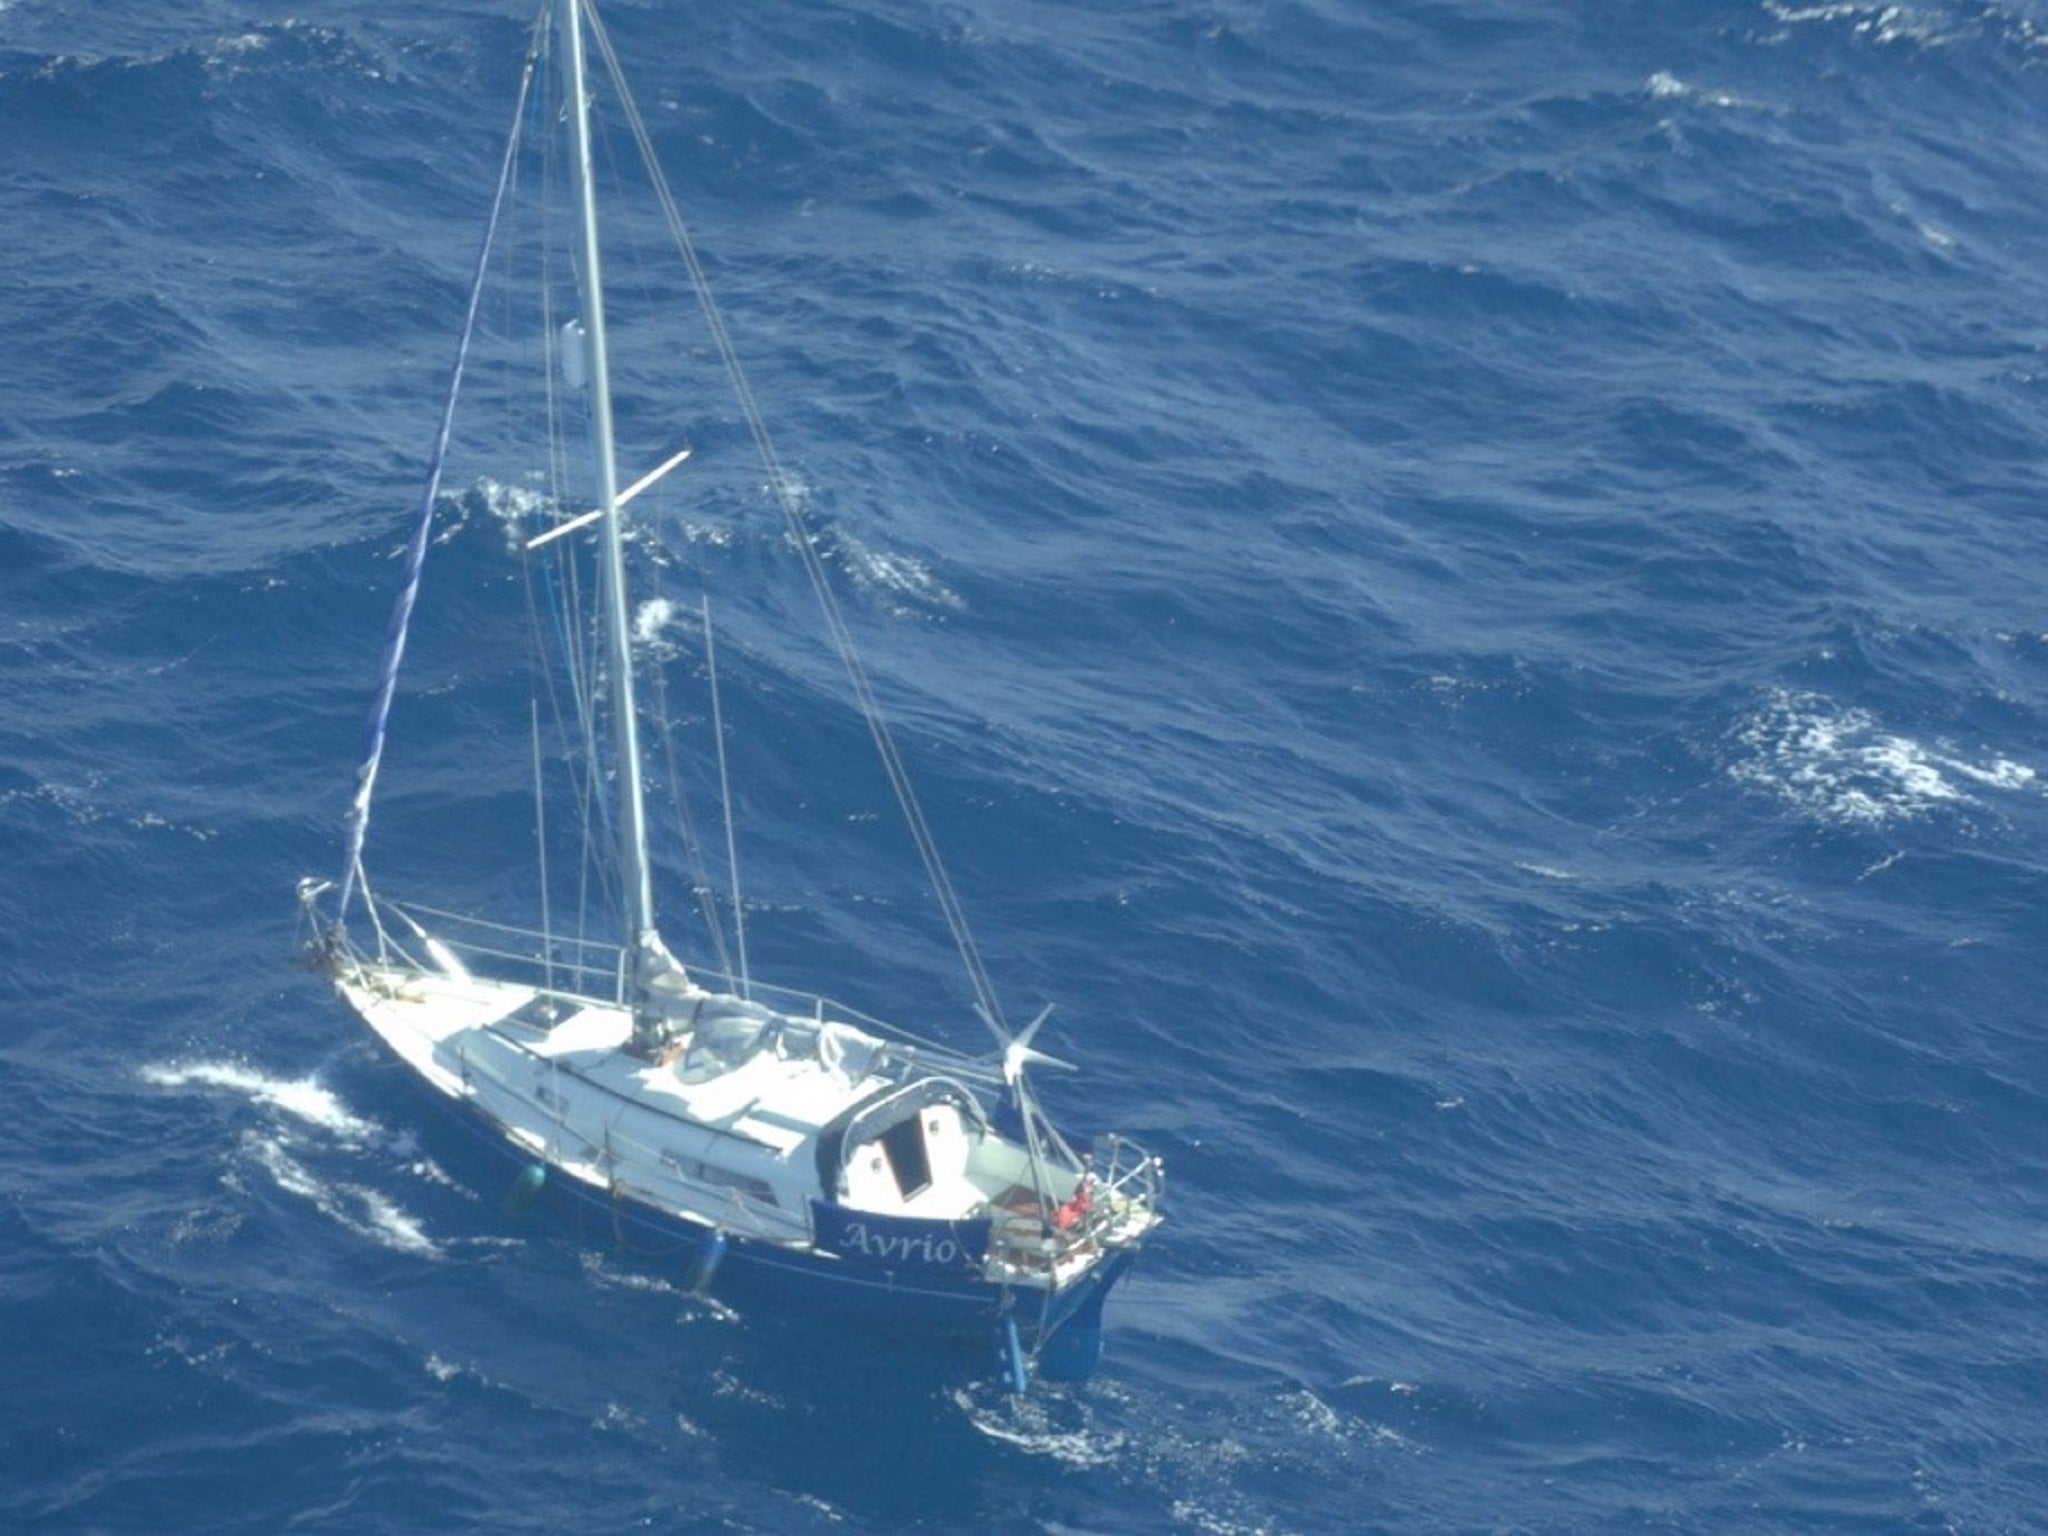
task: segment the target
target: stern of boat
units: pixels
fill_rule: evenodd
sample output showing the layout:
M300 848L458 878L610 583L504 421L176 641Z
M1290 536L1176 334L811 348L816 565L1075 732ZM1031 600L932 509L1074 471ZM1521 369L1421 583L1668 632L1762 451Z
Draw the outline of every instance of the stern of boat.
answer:
M1098 1154L1091 1158L1049 1211L1036 1191L1018 1185L992 1201L992 1221L985 1276L996 1284L1062 1288L1082 1280L1109 1255L1135 1250L1160 1222L1165 1177L1161 1160L1127 1138L1112 1135L1101 1138Z
M1000 1288L1004 1300L994 1342L999 1367L1009 1389L1022 1393L1034 1377L1065 1382L1085 1381L1095 1368L1102 1348L1102 1310L1110 1290L1133 1263L1144 1240L1163 1220L1164 1170L1160 1159L1129 1138L1105 1135L1060 1203L1048 1212L1037 1193L1020 1188L996 1203L984 1268L984 1279Z

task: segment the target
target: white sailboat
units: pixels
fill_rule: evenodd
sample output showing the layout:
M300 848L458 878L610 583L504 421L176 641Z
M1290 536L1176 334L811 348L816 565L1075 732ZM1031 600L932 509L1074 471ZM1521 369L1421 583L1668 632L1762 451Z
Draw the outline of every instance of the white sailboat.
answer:
M537 21L420 514L413 531L350 816L343 876L300 885L308 954L349 1006L450 1112L508 1158L520 1194L597 1214L596 1229L673 1268L680 1281L737 1301L831 1308L890 1327L992 1340L1007 1380L1085 1376L1099 1353L1102 1301L1160 1219L1163 1174L1156 1158L1115 1135L1079 1149L1039 1108L1029 1069L1051 1062L1031 1045L1044 1013L1019 1032L1008 1028L809 537L738 368L607 38L588 0L548 0ZM623 507L688 456L677 452L631 486L620 486L592 138L591 53L609 76L611 107L629 127L710 327L821 605L825 626L889 774L996 1048L979 1054L923 1040L830 1001L764 987L738 966L702 967L675 959L658 923L641 750ZM372 895L363 856L393 698L486 278L530 119L568 132L575 317L547 328L562 357L554 395L591 443L591 498L520 541L525 560L594 559L601 639L573 670L584 791L615 786L599 820L616 870L618 931L598 942L543 925L489 925ZM537 86L553 79L566 87L561 110L531 110Z

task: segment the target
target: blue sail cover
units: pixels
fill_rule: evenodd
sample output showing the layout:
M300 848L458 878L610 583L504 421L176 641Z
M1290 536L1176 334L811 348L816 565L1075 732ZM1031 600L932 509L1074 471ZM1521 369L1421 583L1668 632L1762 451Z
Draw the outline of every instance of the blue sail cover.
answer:
M429 544L433 517L462 381L476 326L485 277L515 165L520 136L516 127L524 116L538 54L530 48L517 94L513 132L509 134L491 211L474 266L467 307L419 512L407 548L400 588L387 631L378 686L365 729L356 789L348 816L345 859L336 911L336 921L344 921L359 873L374 789L386 740L390 712Z

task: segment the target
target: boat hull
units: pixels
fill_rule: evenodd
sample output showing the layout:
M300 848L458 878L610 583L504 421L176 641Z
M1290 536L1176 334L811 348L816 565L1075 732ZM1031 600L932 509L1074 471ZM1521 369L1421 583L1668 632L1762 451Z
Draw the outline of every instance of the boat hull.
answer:
M385 1056L400 1067L408 1089L474 1145L506 1185L508 1211L544 1212L582 1239L602 1246L685 1290L713 1298L743 1313L756 1308L809 1318L832 1317L895 1336L920 1337L991 1349L1002 1366L1011 1323L1019 1344L1045 1380L1079 1381L1091 1373L1100 1355L1102 1305L1136 1258L1135 1248L1109 1252L1085 1274L1048 1296L1042 1288L1006 1286L975 1275L944 1273L926 1265L863 1261L812 1247L781 1244L722 1230L625 1194L614 1194L547 1166L507 1138L492 1118L469 1102L452 1098L418 1073L391 1044L373 1030ZM956 1224L929 1223L940 1234Z

